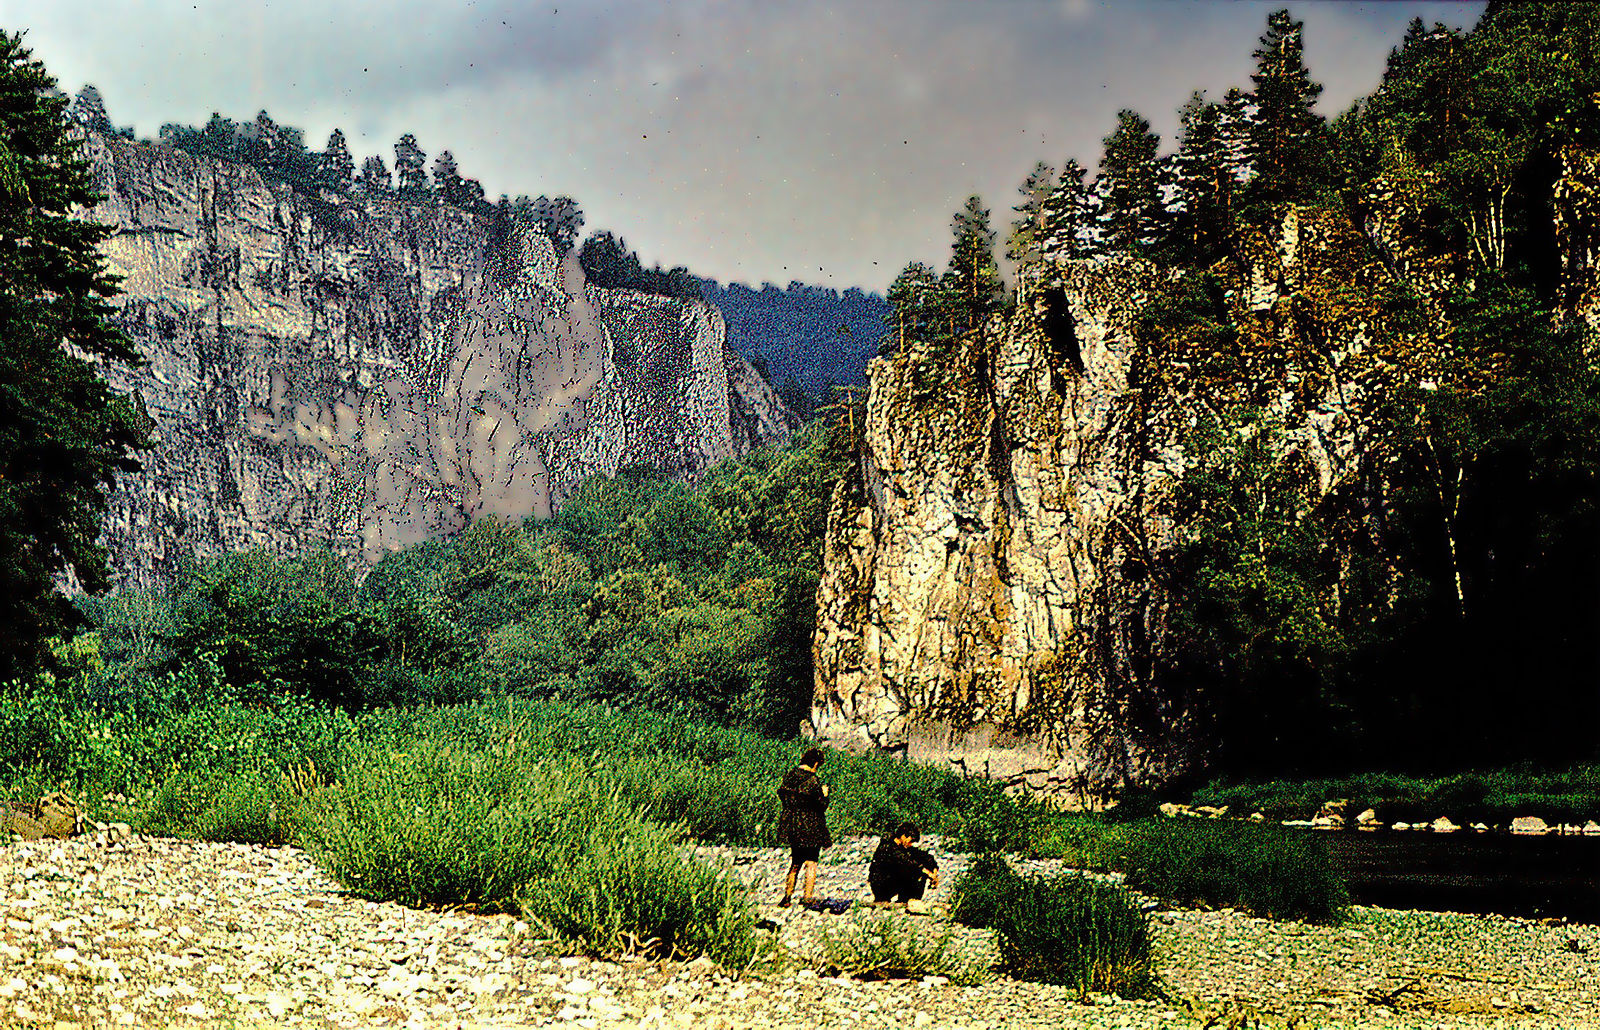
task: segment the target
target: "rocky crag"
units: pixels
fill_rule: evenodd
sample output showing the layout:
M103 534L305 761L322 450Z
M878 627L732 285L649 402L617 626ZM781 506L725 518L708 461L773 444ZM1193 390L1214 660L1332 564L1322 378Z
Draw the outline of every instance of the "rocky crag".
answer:
M1332 208L1286 208L1277 233L1242 232L1223 261L1201 272L1173 273L1130 259L1024 267L1015 308L960 340L914 341L869 365L870 388L855 475L839 486L830 513L814 645L818 682L808 732L840 746L885 749L1085 804L1127 782L1149 782L1195 767L1198 755L1192 700L1162 670L1173 552L1184 531L1173 510L1174 487L1197 458L1183 448L1199 421L1245 404L1267 415L1283 435L1286 463L1314 495L1344 506L1350 531L1346 553L1385 553L1381 497L1382 405L1400 385L1427 390L1440 372L1451 332L1439 299L1471 273L1465 261L1429 246L1412 184L1379 182L1359 201ZM1600 298L1593 270L1593 162L1571 153L1553 205L1563 261L1561 317L1593 322ZM1199 290L1206 318L1172 317Z
M119 229L104 246L112 271L123 277L118 318L150 363L113 381L136 394L153 421L158 441L138 474L123 477L111 499L105 530L113 567L124 584L159 583L184 555L206 556L257 546L290 555L320 544L372 562L390 549L456 532L477 516L547 516L583 478L640 464L691 477L722 459L788 437L796 421L743 359L726 348L722 316L710 305L589 285L574 255L561 260L546 236L532 232L506 234L488 218L445 206L419 207L381 199L303 195L244 166L91 132L83 147L104 200L90 215Z

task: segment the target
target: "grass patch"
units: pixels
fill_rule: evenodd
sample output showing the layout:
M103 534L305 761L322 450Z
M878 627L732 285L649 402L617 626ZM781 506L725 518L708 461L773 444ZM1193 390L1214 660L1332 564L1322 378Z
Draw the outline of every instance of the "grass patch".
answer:
M1121 887L1072 873L1046 878L1017 876L1000 858L989 856L978 861L953 884L953 916L969 925L993 927L1004 973L1020 979L1072 986L1084 997L1092 992L1112 993L1129 998L1159 997L1162 988L1153 963L1153 937L1149 921L1134 898Z
M1332 923L1340 921L1349 902L1347 889L1332 868L1326 843L1309 834L1273 825L1232 821L1154 819L1124 827L1118 867L1126 873L1128 885L1180 905L1237 908L1262 917Z
M943 976L957 984L978 984L993 978L990 968L984 961L961 952L953 927L947 923L939 930L918 926L912 917L893 914L881 914L852 919L842 928L826 930L821 939L819 964L826 972L870 980L920 978L926 976Z

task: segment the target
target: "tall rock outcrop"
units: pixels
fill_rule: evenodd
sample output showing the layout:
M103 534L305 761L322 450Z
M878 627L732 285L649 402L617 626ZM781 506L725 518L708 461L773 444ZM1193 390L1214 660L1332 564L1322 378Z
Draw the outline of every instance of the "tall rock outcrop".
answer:
M91 214L120 230L105 246L112 271L123 277L119 319L150 361L116 383L135 392L155 423L158 441L140 473L123 478L111 499L105 537L121 581L142 585L164 579L183 555L205 556L256 545L291 554L319 544L373 561L388 549L455 532L480 515L548 515L581 479L640 464L691 477L725 457L788 438L796 421L743 359L726 347L723 319L711 305L594 286L539 233L505 236L490 219L450 208L302 193L263 179L256 169L91 132L83 148L105 200Z
M1128 781L1152 781L1192 767L1197 758L1193 703L1160 672L1170 595L1168 556L1183 534L1172 505L1173 487L1194 459L1183 447L1201 416L1245 402L1282 425L1287 457L1312 493L1350 495L1356 534L1381 534L1381 520L1359 510L1378 406L1395 383L1425 383L1448 331L1437 297L1458 275L1449 258L1415 245L1406 197L1380 191L1368 205L1342 210L1287 210L1277 234L1242 233L1231 255L1204 272L1172 273L1128 259L1027 267L1015 310L961 340L911 344L873 364L857 474L839 487L830 512L814 648L818 674L810 732L841 745L906 751L910 757L1085 802Z

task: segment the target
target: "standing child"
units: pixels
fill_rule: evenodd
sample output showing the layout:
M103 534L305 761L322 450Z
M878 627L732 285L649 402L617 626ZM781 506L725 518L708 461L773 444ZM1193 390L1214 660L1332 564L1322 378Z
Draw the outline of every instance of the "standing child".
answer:
M832 844L824 813L829 800L829 787L821 782L818 773L826 755L818 748L810 748L803 754L799 765L786 773L778 790L781 806L778 828L778 842L791 848L791 865L787 873L784 896L778 905L785 908L791 904L798 874L804 869L803 900L813 900L815 892L816 866L821 849Z

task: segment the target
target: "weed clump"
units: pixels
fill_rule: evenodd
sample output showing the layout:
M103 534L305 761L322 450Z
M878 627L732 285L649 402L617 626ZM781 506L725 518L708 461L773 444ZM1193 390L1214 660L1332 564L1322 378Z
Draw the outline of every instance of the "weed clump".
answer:
M1278 826L1230 821L1157 819L1124 828L1123 854L1117 866L1126 872L1127 885L1184 906L1235 907L1262 917L1328 923L1339 922L1349 902L1348 891L1332 867L1325 842Z
M1072 872L1049 878L1018 876L997 856L983 856L954 882L952 916L968 925L993 927L1003 972L1020 979L1075 987L1082 997L1094 992L1113 993L1126 998L1158 997L1162 987L1153 965L1153 937L1148 918L1126 889Z
M961 953L952 928L948 923L941 931L921 930L909 917L886 914L853 920L841 929L826 931L821 940L821 964L827 971L867 980L917 978L933 975L947 977L953 984L978 984L992 977L989 965L981 960Z

